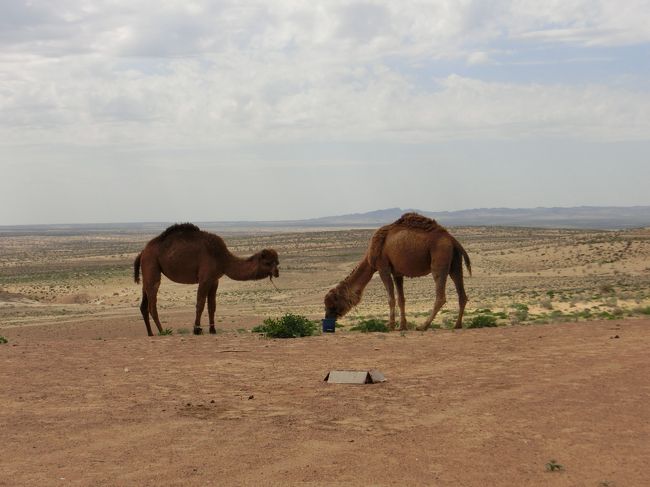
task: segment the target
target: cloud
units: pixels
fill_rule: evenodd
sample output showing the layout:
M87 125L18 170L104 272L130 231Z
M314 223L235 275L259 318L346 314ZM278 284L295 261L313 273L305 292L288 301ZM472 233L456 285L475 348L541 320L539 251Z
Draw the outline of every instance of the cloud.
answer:
M475 65L486 64L491 62L489 55L485 52L481 51L477 51L469 54L467 58L467 63L470 65Z
M519 49L519 44L563 44L579 47L648 43L648 0L624 2L573 0L541 2L533 1L461 2L442 0L435 2L317 1L306 4L289 0L272 2L198 1L55 0L48 2L3 2L0 6L0 144L63 144L97 146L114 143L134 148L151 145L182 146L309 140L371 140L378 137L403 142L447 139L554 137L619 140L648 138L650 97L647 90L612 86L601 80L576 85L488 80L451 71L434 77L429 73L438 63L457 61L474 69L493 64Z

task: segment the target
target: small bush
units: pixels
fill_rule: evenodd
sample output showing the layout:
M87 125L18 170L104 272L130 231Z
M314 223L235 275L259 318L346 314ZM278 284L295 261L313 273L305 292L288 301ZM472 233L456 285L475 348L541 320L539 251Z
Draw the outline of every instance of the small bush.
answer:
M442 327L445 328L450 329L454 327L457 320L449 316L447 316L443 318L442 323Z
M561 471L564 469L563 465L559 464L556 460L550 460L546 465L546 469L548 472L552 472Z
M509 316L511 324L518 324L526 321L529 317L529 307L525 304L519 303L511 304L511 308L515 311L510 312Z
M385 320L373 319L367 319L359 322L349 329L352 331L358 331L363 333L378 332L389 332L389 329Z
M465 328L474 328L493 327L497 327L497 317L490 315L477 315L467 322Z
M638 313L645 315L650 315L650 306L645 306L647 307L639 307L634 309L635 312Z
M541 308L547 309L549 310L553 309L552 301L549 299L542 299L539 304Z
M4 336L0 336L0 344L7 344L8 342L8 341Z
M598 289L601 294L613 294L615 290L614 291L614 287L610 284L604 283L600 285Z
M173 335L173 330L169 328L166 328L161 331L159 331L158 335L161 336L168 336Z
M264 320L263 324L253 328L252 332L264 334L268 338L294 338L314 335L317 329L317 325L315 321L310 320L304 316L288 313L278 319L268 318Z

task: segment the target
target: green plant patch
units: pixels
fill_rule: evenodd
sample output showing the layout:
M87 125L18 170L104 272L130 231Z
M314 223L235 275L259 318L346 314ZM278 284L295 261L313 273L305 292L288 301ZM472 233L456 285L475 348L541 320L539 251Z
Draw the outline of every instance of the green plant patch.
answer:
M390 331L387 324L386 320L374 319L367 319L360 321L350 328L351 331L356 331L364 333L380 332L384 333Z
M472 318L466 323L465 328L471 329L474 328L497 327L497 319L495 316L482 314L484 315L479 315Z
M511 305L511 308L515 309L515 310L528 312L529 310L529 306L525 304L521 303L515 303Z
M563 465L559 464L556 460L550 460L546 465L546 470L550 472L554 472L561 471L564 469Z
M288 313L280 318L268 318L264 320L263 324L253 328L252 331L255 333L260 333L270 338L293 338L316 335L317 327L316 322L308 319L307 317L290 313Z
M8 342L8 341L4 336L0 336L0 344L7 344Z
M161 336L168 336L173 335L173 330L169 328L166 328L161 331L159 331L158 335Z

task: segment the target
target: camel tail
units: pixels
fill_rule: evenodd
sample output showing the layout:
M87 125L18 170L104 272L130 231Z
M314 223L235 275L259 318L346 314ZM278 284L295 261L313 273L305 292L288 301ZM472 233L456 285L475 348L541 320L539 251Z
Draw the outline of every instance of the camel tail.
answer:
M135 260L133 265L134 269L134 279L135 283L140 283L140 272L141 254L138 254L138 255Z
M463 247L456 239L452 237L454 245L455 253L454 258L462 256L470 276L472 275L471 262L469 256Z

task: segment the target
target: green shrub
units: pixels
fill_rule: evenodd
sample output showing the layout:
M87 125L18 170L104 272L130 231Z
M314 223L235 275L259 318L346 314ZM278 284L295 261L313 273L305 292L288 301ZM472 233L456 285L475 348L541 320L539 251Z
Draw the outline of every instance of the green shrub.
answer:
M169 328L166 328L161 331L159 331L158 335L161 336L168 336L173 335L173 330Z
M8 342L8 341L4 336L0 336L0 344L7 344Z
M546 470L549 472L553 472L560 471L564 470L564 466L560 464L555 460L550 460L546 465Z
M549 299L541 299L539 303L540 307L550 310L553 309L552 301Z
M316 335L317 325L315 321L310 320L304 316L288 313L278 319L268 318L264 320L263 324L253 328L252 332L264 334L268 338L292 338Z
M510 320L512 324L517 324L528 320L529 316L529 307L525 304L519 303L515 303L510 307L515 310L510 313Z
M490 315L477 315L467 322L465 327L469 328L497 327L497 317Z
M389 332L389 329L385 320L373 319L368 319L366 320L362 320L349 329L352 331L358 331L363 333L378 332Z

